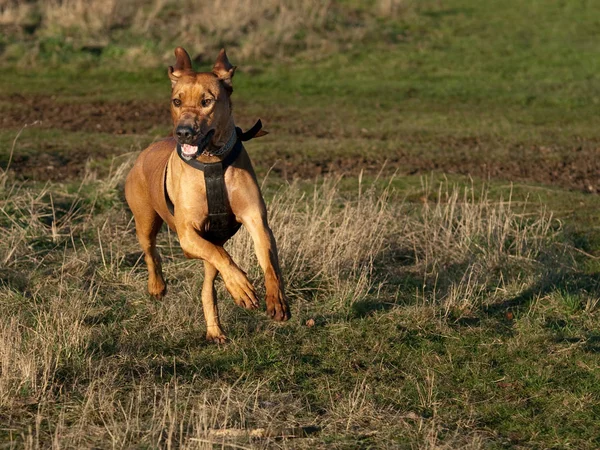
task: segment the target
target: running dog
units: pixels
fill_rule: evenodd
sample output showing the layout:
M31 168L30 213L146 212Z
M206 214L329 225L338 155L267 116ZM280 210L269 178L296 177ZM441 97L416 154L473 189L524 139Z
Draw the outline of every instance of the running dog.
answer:
M176 64L167 71L172 85L171 111L174 127L173 136L154 143L140 154L128 175L125 186L125 197L134 217L137 237L144 253L149 275L148 284L149 294L161 299L167 291L162 273L161 259L156 247L156 236L164 221L176 233L185 257L203 259L205 272L201 298L207 327L207 339L219 343L226 341L219 319L214 282L219 272L236 305L255 310L259 305L254 288L247 277L224 249L223 244L234 235L241 225L245 226L253 240L258 260L265 277L267 314L278 322L290 319L290 311L286 300L275 239L267 221L267 212L251 162L242 142L263 135L260 121L250 130L244 133L235 126L232 114L231 97L233 90L232 80L236 67L231 65L223 48L220 52L211 72L194 72L188 53L179 46L175 50Z

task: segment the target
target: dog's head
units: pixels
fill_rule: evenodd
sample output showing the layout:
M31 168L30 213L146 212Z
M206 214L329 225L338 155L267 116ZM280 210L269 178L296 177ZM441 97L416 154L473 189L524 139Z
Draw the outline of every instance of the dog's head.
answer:
M230 96L232 92L232 80L236 67L230 64L224 49L221 50L211 72L195 72L192 68L190 57L182 47L175 48L176 64L169 67L169 76L172 85L171 110L174 126L174 136L181 146L184 156L194 157L201 153L211 142L216 145L224 142L229 138L228 134L234 129L232 120Z

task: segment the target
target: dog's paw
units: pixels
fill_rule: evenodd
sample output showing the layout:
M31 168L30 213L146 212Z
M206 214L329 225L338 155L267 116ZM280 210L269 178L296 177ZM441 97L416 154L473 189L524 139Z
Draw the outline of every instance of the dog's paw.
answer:
M218 344L225 344L228 340L226 336L221 332L217 333L213 333L207 332L206 337L207 341L211 343Z
M254 288L244 272L240 269L236 269L230 273L227 277L223 277L227 289L237 305L249 309L257 309L259 305Z
M148 290L149 294L155 298L155 299L160 300L165 296L167 291L166 285L163 280L158 280L154 282L150 281L148 283Z
M291 315L287 301L284 294L279 289L276 293L272 294L268 293L266 298L267 310L267 315L273 319L277 321L286 321L290 319Z

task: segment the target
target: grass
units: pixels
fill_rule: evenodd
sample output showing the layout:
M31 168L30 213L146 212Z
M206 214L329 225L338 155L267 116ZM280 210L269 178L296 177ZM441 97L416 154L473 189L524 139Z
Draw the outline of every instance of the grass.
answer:
M405 174L439 171L488 178L542 183L592 192L598 192L597 131L596 50L587 44L597 11L593 4L576 10L567 4L548 6L514 4L476 5L468 1L454 1L446 6L431 2L407 5L400 16L379 22L366 42L348 41L347 48L294 51L273 61L258 57L246 61L230 49L230 58L241 66L235 81L236 114L241 125L261 117L272 133L254 157L263 173L279 160L275 170L286 179L297 173L305 179L318 173L354 169L358 158L375 174L386 160ZM87 103L106 104L125 112L122 121L132 122L130 101L148 101L147 110L164 111L169 87L164 68L172 62L172 44L164 61L144 70L115 55L93 57L84 65L73 62L44 68L44 77L28 65L14 66L0 74L0 86L6 97L0 106L2 114L22 118L7 125L10 131L41 117L29 105L79 105L80 129L96 125L96 117L84 109ZM135 135L151 132L139 147L169 130L167 113L139 119ZM67 107L48 119L45 126L76 132ZM207 57L198 66L208 69L212 58ZM534 31L529 22L520 17L536 17ZM83 155L90 152L79 142Z
M302 17L252 50L260 35L251 30L223 42L225 29L198 30L205 40L164 33L165 28L184 19L170 1L150 3L137 14L123 12L123 28L112 27L107 16L92 24L81 11L80 29L69 29L72 16L46 15L28 35L26 18L3 36L0 78L0 168L12 157L11 169L0 173L0 440L6 448L157 448L598 448L599 383L600 215L597 121L597 50L592 44L599 7L592 3L516 2L484 4L470 0L443 2L330 2L321 11L325 26L307 27ZM282 326L235 306L219 283L220 313L231 342L220 347L206 343L200 300L201 264L183 258L175 236L163 231L159 243L170 294L160 303L146 295L146 272L122 195L123 178L137 152L169 131L167 66L174 46L184 44L208 69L212 51L226 41L236 72L234 102L237 124L247 128L259 116L272 134L247 145L264 187L292 306L293 320ZM227 248L265 294L248 235L243 230ZM0 11L3 18L33 4L16 1ZM266 29L280 29L284 19L279 8ZM86 47L101 35L106 39L96 54ZM137 37L146 23L152 25L141 46ZM300 1L298 8L326 5ZM265 20L262 1L256 17Z
M86 192L72 193L55 183L31 197L33 190L7 181L2 207L11 214L3 219L3 333L2 408L10 427L3 431L5 438L46 445L86 447L111 443L117 446L196 446L205 441L267 445L278 442L295 447L422 444L478 447L480 443L556 445L566 439L578 446L594 446L597 429L593 416L583 413L597 394L593 365L597 326L597 281L579 272L573 262L574 253L562 246L560 225L548 214L523 214L518 204L487 199L487 193L440 184L438 195L423 186L421 196L435 201L404 203L399 192L362 187L360 192L343 192L335 180L320 182L309 196L300 185L282 188L270 198L271 218L278 240L295 319L288 325L276 326L262 316L235 308L220 285L221 309L232 342L222 348L205 344L198 294L201 281L198 263L183 260L171 236L162 234L161 247L171 291L165 302L155 303L144 294L146 280L129 215L118 206L121 169ZM252 256L250 237L244 231L229 247L232 254L257 282L261 277ZM564 428L547 421L558 416L564 421ZM537 439L532 432L541 428L545 432Z
M173 41L190 41L189 48L195 60L201 60L221 46L232 48L245 59L278 56L307 49L340 48L348 38L358 39L366 35L380 15L397 16L403 0L378 0L371 3L376 7L368 11L347 2L284 1L264 0L251 2L243 0L199 4L191 1L155 0L135 0L125 4L116 1L82 0L63 0L31 1L15 0L3 4L0 10L0 24L6 33L2 40L5 47L4 59L15 62L40 61L56 65L72 61L85 64L97 56L109 61L116 58L148 67L155 66L162 58L159 54L171 49ZM23 59L23 51L28 51L29 55Z

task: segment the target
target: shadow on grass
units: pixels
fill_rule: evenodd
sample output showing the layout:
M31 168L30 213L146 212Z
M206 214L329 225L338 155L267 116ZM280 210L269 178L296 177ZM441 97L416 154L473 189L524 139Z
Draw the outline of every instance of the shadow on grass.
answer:
M443 19L447 17L451 17L459 15L470 16L474 13L474 8L449 8L445 9L437 10L422 11L422 15L430 17L434 19Z
M370 300L362 300L356 302L352 304L352 313L353 318L364 318L372 315L379 312L386 312L399 305L395 304L397 303L374 301Z
M553 340L557 343L567 343L575 345L581 345L584 351L591 353L600 353L600 335L591 333L581 337L558 337Z
M6 267L2 267L0 270L0 288L5 288L20 292L25 295L30 296L31 294L30 289L30 278L27 274L17 270Z
M573 270L567 272L561 271L553 271L547 272L545 276L534 285L513 298L485 307L483 311L488 317L495 317L499 315L504 315L509 312L519 312L528 309L533 301L537 298L545 296L555 292L559 292L563 294L578 295L582 293L586 293L600 297L600 277L595 275L586 274Z
M378 297L374 291L369 297L352 304L350 314L345 318L362 319L387 312L395 308L413 305L423 301L435 307L444 308L443 302L448 298L464 296L468 306L460 309L455 315L452 309L440 312L451 327L489 327L491 321L498 334L513 334L514 316L528 311L535 300L551 295L557 295L566 299L565 309L576 311L584 307L585 298L589 298L592 304L596 298L600 305L600 275L582 272L579 268L584 266L581 261L565 260L562 255L556 255L551 247L544 251L533 265L527 263L523 266L518 259L495 262L492 268L487 268L484 260L481 268L473 269L479 262L477 255L470 255L464 260L437 267L418 267L419 259L413 250L397 244L380 255L375 262L376 271L373 276L380 281L386 282L384 290ZM525 274L532 276L537 281L517 295L490 304L488 299L492 299L499 286L514 279L519 279ZM595 352L598 347L592 335L586 342L586 348ZM468 273L474 269L473 280Z
M514 327L513 314L527 311L536 299L558 291L563 294L600 296L600 278L557 264L555 269L549 263L543 273L538 266L537 282L516 296L491 304L480 300L496 289L501 277L510 277L521 269L513 265L500 265L491 273L484 272L477 293L467 314L443 317L443 305L434 299L445 299L463 281L476 256L435 269L438 277L431 274L431 268L421 267L413 250L396 245L383 251L377 255L372 276L373 287L385 282L385 287L380 291L374 290L360 300L338 308L328 308L313 322L312 331L307 332L302 323L268 331L270 322L259 312L251 313L234 307L229 313L229 335L239 342L234 345L218 346L206 342L201 327L170 335L161 329L149 333L143 321L149 320L144 313L137 319L142 321L130 328L127 336L116 324L132 320L140 312L125 303L86 320L87 324L99 327L100 331L90 343L87 353L96 358L121 358L127 362L122 373L147 374L160 378L176 376L188 379L199 376L208 379L221 377L234 378L245 371L255 374L267 374L292 352L298 366L326 373L322 359L295 343L299 335L317 343L330 337L328 324L367 320L394 310L428 301L438 309L442 320L447 320L452 327L483 328L499 335L513 334ZM581 344L586 351L600 353L600 336L593 334L581 337L569 335L558 330L555 337L563 342ZM410 348L434 344L431 335L424 338L409 328L400 332L402 343ZM133 265L139 260L139 253L131 253L127 263ZM313 294L310 290L304 298L312 298ZM305 378L310 379L312 375L308 371ZM227 302L228 298L220 298L220 302Z

